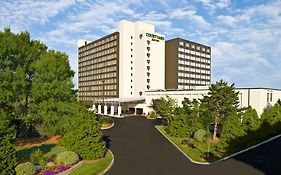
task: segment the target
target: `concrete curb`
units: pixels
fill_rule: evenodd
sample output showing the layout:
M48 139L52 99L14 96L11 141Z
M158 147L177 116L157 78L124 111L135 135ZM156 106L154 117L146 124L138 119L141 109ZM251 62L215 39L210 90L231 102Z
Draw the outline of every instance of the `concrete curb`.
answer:
M279 135L272 137L269 139L259 143L250 147L240 151L232 154L228 156L214 162L212 162L212 164L221 162L233 157L240 154L250 150L257 147L262 145L275 139L279 138L281 135L280 133Z
M259 146L266 143L278 138L281 137L281 134L278 135L259 143L250 147L240 151L232 154L228 156L213 162L205 162L207 163L202 162L198 162L193 160L184 152L174 143L159 129L156 127L155 127L162 135L178 149L182 153L193 163L201 165L208 165L218 163L226 160L240 154L250 150Z
M107 149L110 153L112 156L112 160L110 164L105 170L100 173L98 174L100 175L104 175L108 170L109 172L109 169L113 166L114 160L114 156L112 152L110 151L112 150Z
M198 162L193 160L185 153L174 143L159 129L156 127L155 127L164 137L178 149L181 153L193 163L203 165L207 165L211 164L207 162L206 163L202 162Z
M77 169L81 167L84 163L83 159L82 161L79 162L75 165L69 169L60 173L56 174L59 175L68 175Z
M104 130L109 129L113 127L114 127L114 121L113 124L109 126L104 128L102 127L101 126L101 130Z

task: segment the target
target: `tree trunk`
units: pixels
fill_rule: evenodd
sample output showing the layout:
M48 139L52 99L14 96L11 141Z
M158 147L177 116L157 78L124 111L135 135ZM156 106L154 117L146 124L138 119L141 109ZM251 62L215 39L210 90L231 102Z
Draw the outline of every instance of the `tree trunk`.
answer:
M213 136L213 140L217 140L217 127L218 123L217 120L217 116L215 119L215 123Z

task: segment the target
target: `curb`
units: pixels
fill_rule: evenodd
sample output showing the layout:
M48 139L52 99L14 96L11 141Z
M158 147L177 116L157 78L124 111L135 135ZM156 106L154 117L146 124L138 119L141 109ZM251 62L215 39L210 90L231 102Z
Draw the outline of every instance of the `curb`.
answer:
M252 146L238 152L232 154L228 156L218 160L214 162L212 162L212 164L214 163L218 163L226 160L240 154L250 150L257 147L262 145L266 143L276 139L280 137L281 135L280 133L279 135L272 137L264 141Z
M101 126L101 130L106 130L111 128L114 127L114 121L113 124L107 127L103 128Z
M107 149L110 153L112 156L112 160L109 166L104 170L100 173L97 175L104 175L108 170L109 172L109 169L113 166L114 160L114 156L112 152L110 151L112 150Z
M155 127L164 137L178 149L181 153L193 163L203 165L207 165L211 164L207 162L206 163L202 162L198 162L193 160L185 153L174 143L159 129L156 127Z
M60 173L56 174L59 175L68 175L77 169L81 167L84 163L83 159L82 161L79 162L75 165L69 169Z
M232 154L228 156L213 162L205 162L207 163L202 162L198 162L193 160L184 152L174 143L160 130L156 127L155 128L170 142L183 154L193 163L201 165L208 165L218 163L226 160L233 157L250 150L264 144L280 137L281 137L281 134L278 135L270 138L264 141L250 147L240 151Z

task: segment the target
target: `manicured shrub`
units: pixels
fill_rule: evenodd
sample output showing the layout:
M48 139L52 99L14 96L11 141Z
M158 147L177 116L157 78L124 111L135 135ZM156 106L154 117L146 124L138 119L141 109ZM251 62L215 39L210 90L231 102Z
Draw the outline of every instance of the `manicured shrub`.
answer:
M30 161L34 164L40 165L41 167L45 167L45 166L47 162L47 160L44 153L39 149L38 149L34 151L33 151L30 156Z
M102 134L100 128L100 124L95 116L93 116L94 114L87 111L82 112L84 113L79 112L81 116L74 117L71 121L69 129L65 135L64 136L61 143L64 145L67 150L69 150L73 151L78 154L80 158L88 160L91 160L99 158L104 157L106 149L105 144L105 143L102 139Z
M75 152L69 151L64 151L66 152L59 153L56 158L56 162L59 164L68 165L72 165L78 162L79 161L79 157L78 156Z
M36 171L34 166L31 162L27 162L25 163L20 164L15 168L16 174L17 175L34 175Z
M154 111L150 113L149 118L152 119L156 119L157 117L157 115Z
M187 145L189 142L189 140L185 139L181 141L182 146L183 145Z
M196 131L194 135L194 139L198 142L204 142L206 139L206 131L202 129L200 129Z
M113 124L113 119L110 117L101 117L100 116L99 121L103 126L104 124L107 125Z

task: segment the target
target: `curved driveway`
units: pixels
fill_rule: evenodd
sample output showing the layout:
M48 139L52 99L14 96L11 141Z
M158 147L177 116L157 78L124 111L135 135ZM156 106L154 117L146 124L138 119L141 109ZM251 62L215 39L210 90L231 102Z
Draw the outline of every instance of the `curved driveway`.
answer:
M153 122L142 117L127 117L122 119L115 119L115 126L111 129L103 131L104 135L111 141L109 147L112 151L115 159L113 166L106 174L109 175L187 175L281 175L281 138L239 155L226 161L210 165L198 165L192 163L163 136L154 128Z

